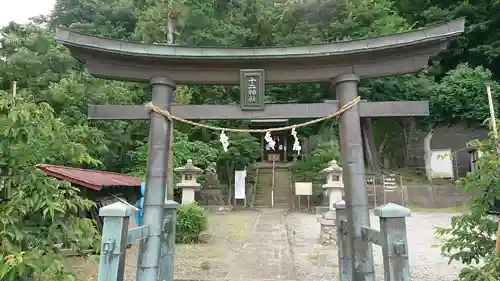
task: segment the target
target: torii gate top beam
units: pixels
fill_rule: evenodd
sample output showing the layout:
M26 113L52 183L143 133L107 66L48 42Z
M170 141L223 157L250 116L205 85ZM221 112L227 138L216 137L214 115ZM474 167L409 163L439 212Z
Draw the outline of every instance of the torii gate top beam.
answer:
M363 78L388 76L415 72L427 66L429 57L444 49L450 40L464 31L465 18L460 18L451 21L407 32L365 39L313 45L248 48L187 47L183 46L158 44L145 44L111 39L84 34L62 27L57 29L56 40L70 49L74 57L85 63L89 72L97 77L127 81L148 82L153 77L168 77L180 84L240 84L240 69L266 69L265 83L301 83L327 81L340 74L354 73Z

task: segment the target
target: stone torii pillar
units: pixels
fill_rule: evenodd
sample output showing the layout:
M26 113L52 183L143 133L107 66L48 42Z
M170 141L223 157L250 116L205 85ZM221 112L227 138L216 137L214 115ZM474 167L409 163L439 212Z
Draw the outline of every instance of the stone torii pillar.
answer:
M166 170L168 166L170 145L170 138L169 129L171 125L171 121L159 114L152 112L150 114L150 127L148 147L148 160L146 180L146 185L144 197L143 225L149 225L149 235L140 248L139 268L137 274L137 280L157 280L159 269L158 263L161 253L161 236L163 233L163 229L165 194L166 193L165 186L167 182L166 175ZM174 92L176 86L175 82L167 78L156 77L151 79L152 91L152 102L160 108L170 111Z
M361 232L361 226L369 227L370 223L367 191L365 184L365 167L364 162L360 120L359 103L352 107L340 115L339 129L340 133L340 148L342 156L342 161L345 190L345 198L347 210L347 217L349 229L349 243L353 253L352 266L352 279L358 281L375 281L372 245L362 239ZM358 96L358 90L359 76L355 74L343 74L333 78L332 85L335 88L340 107L346 104Z

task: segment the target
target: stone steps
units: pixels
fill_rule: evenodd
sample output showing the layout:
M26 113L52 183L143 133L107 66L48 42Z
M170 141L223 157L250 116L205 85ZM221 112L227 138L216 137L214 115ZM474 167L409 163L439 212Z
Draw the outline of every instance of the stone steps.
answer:
M256 189L255 199L254 206L266 206L270 208L272 199L271 189L273 185L273 173L272 168L259 168L258 179ZM274 206L288 207L289 195L289 184L290 172L288 169L280 168L276 168L274 174Z

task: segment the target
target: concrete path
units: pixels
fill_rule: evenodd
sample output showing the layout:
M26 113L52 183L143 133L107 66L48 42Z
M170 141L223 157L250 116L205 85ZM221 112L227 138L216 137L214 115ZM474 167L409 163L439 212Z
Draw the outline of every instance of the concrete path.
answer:
M243 246L238 252L234 262L229 269L227 280L245 280L263 281L284 280L296 280L290 245L285 222L285 211L280 209L261 209L258 217L249 236L246 240Z

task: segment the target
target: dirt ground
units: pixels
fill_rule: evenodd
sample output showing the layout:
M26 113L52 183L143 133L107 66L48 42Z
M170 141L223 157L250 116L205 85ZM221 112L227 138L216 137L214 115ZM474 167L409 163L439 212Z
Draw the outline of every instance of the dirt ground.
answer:
M206 244L188 245L176 245L174 276L175 280L203 280L260 281L322 281L338 279L337 250L335 246L323 246L318 243L320 228L316 215L305 213L291 213L277 209L262 209L258 211L236 211L221 214L209 213L210 228L208 232L211 237ZM458 264L447 265L447 260L442 257L439 249L431 247L438 242L434 236L434 227L439 226L448 226L453 214L434 212L415 212L407 220L409 255L411 270L411 279L418 281L451 281L456 279L458 273L462 267ZM76 258L68 259L68 267L82 279L96 281L98 265L90 259L85 260ZM130 248L127 253L125 281L135 281L137 254L136 248ZM374 263L376 280L383 280L383 267L380 247L374 246ZM371 224L375 229L379 229L379 220L371 214Z
M209 232L210 238L207 244L183 245L176 245L175 254L175 279L215 279L227 277L229 269L236 257L238 249L241 249L248 238L255 222L259 214L257 211L234 211L230 213L209 213ZM97 280L98 263L95 257L85 258L75 257L67 258L67 264L68 270L72 271L80 278L84 280ZM136 276L137 252L137 248L134 246L127 250L125 273L125 281L134 281Z

